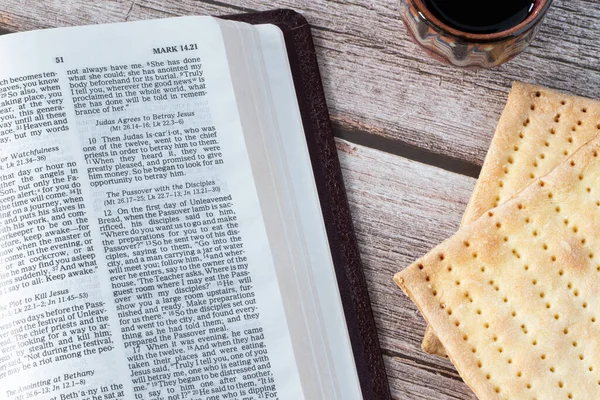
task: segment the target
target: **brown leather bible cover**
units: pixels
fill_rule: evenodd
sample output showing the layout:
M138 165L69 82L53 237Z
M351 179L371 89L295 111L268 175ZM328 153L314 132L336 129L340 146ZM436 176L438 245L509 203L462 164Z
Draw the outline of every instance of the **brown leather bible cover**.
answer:
M352 222L323 88L309 24L302 15L292 10L274 10L270 11L221 17L222 18L256 24L275 24L283 31L297 96L307 141L336 274L364 400L380 400L391 399L387 377L381 354L379 342Z

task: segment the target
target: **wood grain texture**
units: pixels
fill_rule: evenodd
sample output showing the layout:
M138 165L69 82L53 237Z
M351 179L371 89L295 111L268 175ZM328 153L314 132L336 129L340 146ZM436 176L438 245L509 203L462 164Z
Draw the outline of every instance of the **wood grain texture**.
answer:
M280 0L275 3L262 0L97 0L93 2L82 0L3 0L0 6L0 30L14 31L185 15L218 15L288 7L303 12L312 25L329 106L338 135L345 137L350 132L354 138L391 153L399 146L417 147L425 153L476 165L482 163L512 81L520 80L596 98L600 82L600 66L596 58L600 48L600 3L594 0L556 0L536 41L525 53L510 63L490 71L466 71L439 64L426 56L408 37L398 17L396 0L304 0ZM393 284L391 276L457 230L475 180L341 140L338 140L339 151L393 395L395 399L476 399L448 361L427 355L419 349L425 323L413 304Z
M599 28L600 2L593 0L555 0L537 40L523 55L505 65L492 70L466 71L442 65L428 58L409 38L398 17L396 0L354 0L316 1L280 0L275 3L263 0L131 0L127 1L99 0L92 2L81 0L4 0L0 6L0 28L16 31L61 26L111 22L181 15L223 14L288 7L303 12L313 26L326 91L334 122L342 128L337 131L359 131L474 164L482 164L512 80L520 80L596 98L600 83L600 66L595 59L600 50L600 32Z
M338 139L338 149L368 284L381 343L386 359L392 393L396 399L474 399L470 389L463 383L450 362L424 353L420 346L425 327L425 322L412 303L395 285L392 280L393 274L418 258L458 229L463 212L475 183L474 179L455 174L344 141Z

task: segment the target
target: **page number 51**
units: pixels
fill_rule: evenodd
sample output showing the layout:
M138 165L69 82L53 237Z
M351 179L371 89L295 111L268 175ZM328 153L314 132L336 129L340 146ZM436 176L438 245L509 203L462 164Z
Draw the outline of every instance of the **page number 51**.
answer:
M56 63L64 63L64 61L63 57L56 57L55 60Z

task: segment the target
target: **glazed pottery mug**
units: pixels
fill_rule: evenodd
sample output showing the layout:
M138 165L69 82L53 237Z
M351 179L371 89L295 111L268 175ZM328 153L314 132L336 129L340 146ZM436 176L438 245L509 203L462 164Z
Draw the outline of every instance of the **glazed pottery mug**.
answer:
M440 61L460 67L479 68L490 68L506 62L523 51L533 40L553 0L532 0L530 8L526 18L517 24L495 32L477 33L456 28L438 18L440 14L430 9L427 5L432 0L399 0L400 14L402 19L414 41L419 45L430 55ZM503 2L506 0L490 0ZM485 4L487 0L480 0Z

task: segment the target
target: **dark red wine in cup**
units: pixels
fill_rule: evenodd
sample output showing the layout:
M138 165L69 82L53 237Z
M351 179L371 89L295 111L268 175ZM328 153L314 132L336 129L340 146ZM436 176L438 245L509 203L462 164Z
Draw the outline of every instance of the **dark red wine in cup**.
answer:
M424 4L434 16L447 25L457 30L464 32L478 34L490 34L504 31L510 29L526 20L533 11L539 0L423 0Z

